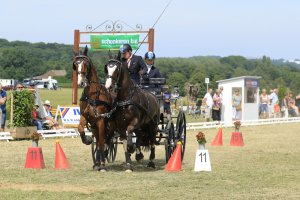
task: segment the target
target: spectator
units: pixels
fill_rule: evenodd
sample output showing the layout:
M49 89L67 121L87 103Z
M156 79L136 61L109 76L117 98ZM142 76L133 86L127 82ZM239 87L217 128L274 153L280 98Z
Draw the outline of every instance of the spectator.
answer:
M128 67L130 76L133 81L137 84L139 85L140 83L140 76L144 74L147 71L147 67L142 57L140 56L134 55L132 52L132 47L128 44L123 44L120 48L119 50L123 57L122 57L121 61L123 65Z
M42 120L40 116L39 109L39 105L37 104L35 104L32 112L33 123L32 121L33 125L37 126L37 130L43 130L42 125Z
M219 91L220 91L220 95L219 93L221 100L221 106L220 111L221 121L225 120L222 118L224 118L224 114L223 113L225 109L223 102L223 89L224 91L223 86L220 86Z
M259 115L263 118L267 118L268 116L268 108L269 98L266 92L266 89L262 89L262 92L260 96L260 110Z
M275 88L270 95L269 98L270 103L271 107L271 114L274 115L275 115L275 106L279 104L278 94L278 90L279 89Z
M24 86L22 84L18 83L16 86L16 90L19 91L23 91L24 90Z
M212 115L213 121L220 121L221 119L221 113L222 101L221 94L220 96L221 90L219 89L217 89L213 97Z
M232 102L233 120L241 120L242 118L242 97L240 93L240 90L238 89L236 89L232 97Z
M203 99L203 101L205 104L205 118L207 122L209 122L212 115L212 111L213 101L211 94L212 93L212 89L210 88L209 88Z
M53 129L60 128L60 126L59 126L57 121L54 120L53 115L51 112L51 109L52 107L49 100L46 100L44 104L44 110L45 108L46 115L43 119L43 124L46 124L49 128Z
M6 105L7 97L6 92L3 88L2 90L2 85L0 82L0 132L4 131L6 119Z
M169 100L171 100L171 96L169 88L169 86L165 87L163 95L164 105L164 112L168 114L171 114L170 105L171 101Z
M288 101L288 114L293 117L297 117L299 115L298 108L295 104L295 101L293 97L293 95L290 91Z
M289 94L289 92L286 92L284 99L282 101L281 110L283 117L288 118L288 107L289 97L290 99Z

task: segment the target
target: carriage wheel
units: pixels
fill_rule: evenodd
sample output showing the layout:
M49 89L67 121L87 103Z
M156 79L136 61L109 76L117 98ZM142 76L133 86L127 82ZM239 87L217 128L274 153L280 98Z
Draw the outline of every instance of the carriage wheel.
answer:
M117 153L117 149L118 145L117 141L117 137L113 137L110 142L110 143L106 145L105 154L106 158L108 163L113 162L115 161Z
M175 133L176 143L180 141L182 144L182 161L183 159L185 150L186 140L186 120L185 113L182 111L180 111L177 118Z
M110 143L105 145L106 146L105 151L104 149L106 159L108 163L113 162L115 161L117 153L117 146L118 146L117 142L117 138L114 137L111 141ZM94 165L96 164L96 160L100 160L100 154L98 154L96 150L97 150L96 138L93 136L92 135L93 141L91 145L92 157Z
M165 144L165 149L166 163L167 163L173 153L173 152L175 149L176 145L175 140L175 136L174 125L172 121L169 121L166 128L167 128L168 132L168 136L166 137Z

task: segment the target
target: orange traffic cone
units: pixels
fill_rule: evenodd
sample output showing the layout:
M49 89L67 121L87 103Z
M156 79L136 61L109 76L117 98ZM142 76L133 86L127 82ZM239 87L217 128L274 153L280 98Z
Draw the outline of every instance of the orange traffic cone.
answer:
M243 137L241 132L232 132L232 134L230 144L232 146L244 146Z
M67 169L69 168L69 164L66 157L64 152L61 147L58 140L56 142L56 147L55 164L55 169Z
M220 127L218 132L215 138L211 144L213 146L222 146L223 145L222 138L222 127Z
M43 157L42 148L40 147L29 147L27 153L26 159L25 168L33 168L40 169L45 168L45 165Z
M178 142L176 147L173 153L166 166L165 171L173 172L180 171L181 171L181 151L182 147L180 146L182 146L181 142Z

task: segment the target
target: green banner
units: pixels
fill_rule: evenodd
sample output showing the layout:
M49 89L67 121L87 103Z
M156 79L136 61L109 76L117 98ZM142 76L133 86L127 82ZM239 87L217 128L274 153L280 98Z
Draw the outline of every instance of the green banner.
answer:
M126 34L128 35L90 35L91 49L94 50L115 50L119 49L122 44L130 44L133 50L138 48L139 40L139 36L138 34L130 35Z

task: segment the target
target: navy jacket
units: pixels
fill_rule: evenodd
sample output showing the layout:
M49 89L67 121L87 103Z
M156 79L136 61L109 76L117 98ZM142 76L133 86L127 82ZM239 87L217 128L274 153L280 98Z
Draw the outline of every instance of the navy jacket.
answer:
M162 78L161 74L160 73L159 69L154 66L152 66L149 72L150 73L146 73L148 74L148 78Z
M133 55L132 56L131 61L129 67L127 65L127 60L123 58L122 61L121 59L123 65L128 67L130 76L133 81L137 84L140 84L140 76L139 72L142 70L146 71L147 69L147 68L146 64L141 56Z

